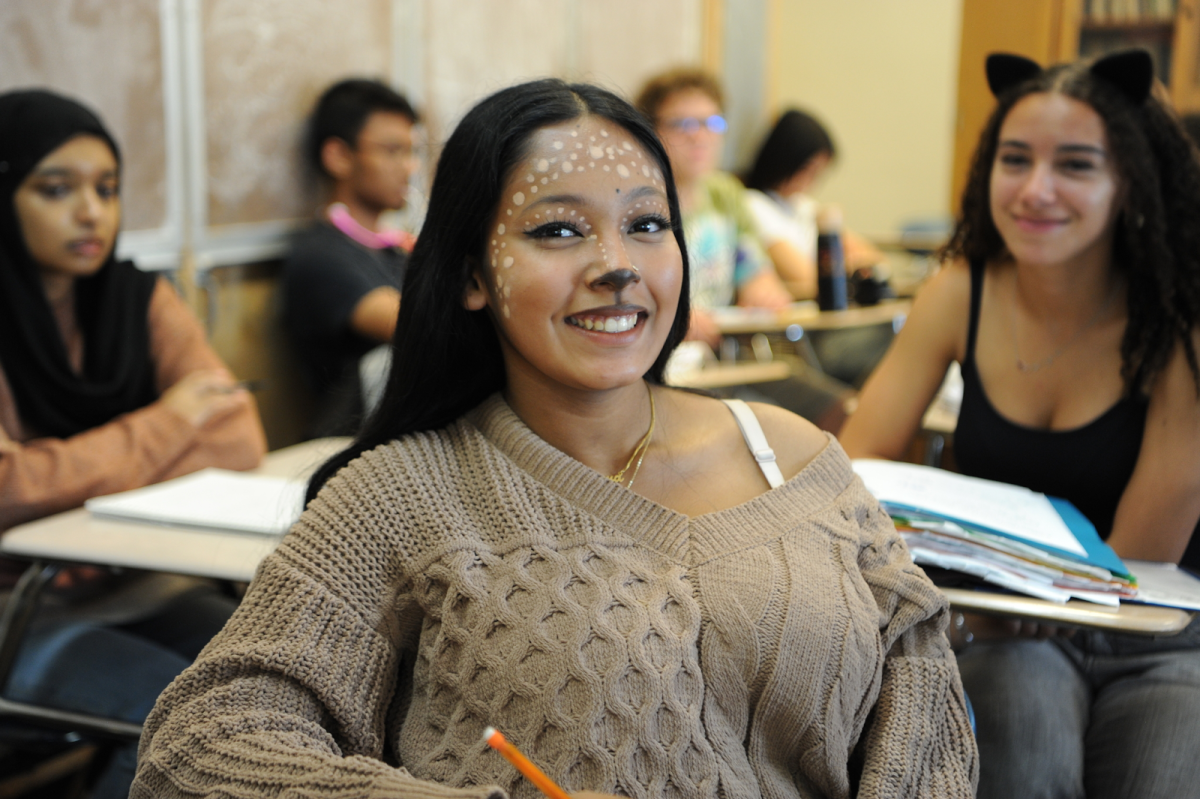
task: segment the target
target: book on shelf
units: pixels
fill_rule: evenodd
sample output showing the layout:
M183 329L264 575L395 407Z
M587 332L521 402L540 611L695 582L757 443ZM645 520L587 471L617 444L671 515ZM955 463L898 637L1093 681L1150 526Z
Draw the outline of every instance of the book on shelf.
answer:
M137 489L87 500L84 507L95 516L120 520L270 535L282 535L301 514L306 482L213 468L208 468L189 475Z

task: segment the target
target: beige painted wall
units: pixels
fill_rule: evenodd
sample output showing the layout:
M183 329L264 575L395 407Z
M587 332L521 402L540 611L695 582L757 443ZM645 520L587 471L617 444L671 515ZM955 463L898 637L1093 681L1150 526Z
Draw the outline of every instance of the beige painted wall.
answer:
M769 83L773 90L773 111L795 105L816 114L830 128L839 149L839 159L815 194L822 200L842 203L849 226L868 234L895 233L906 219L949 213L948 194L954 145L954 119L961 10L961 0L775 0Z

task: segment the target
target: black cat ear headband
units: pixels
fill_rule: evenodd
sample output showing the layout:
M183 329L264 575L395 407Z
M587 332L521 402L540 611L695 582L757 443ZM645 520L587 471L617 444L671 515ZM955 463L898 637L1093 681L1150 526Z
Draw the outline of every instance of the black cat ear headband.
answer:
M1141 49L1131 49L1105 56L1092 64L1089 71L1096 77L1104 80L1114 86L1136 105L1140 105L1149 96L1154 79L1153 63L1148 52ZM986 62L986 72L988 84L994 96L998 97L1009 89L1040 74L1043 70L1035 61L1018 55L1002 53L988 55Z

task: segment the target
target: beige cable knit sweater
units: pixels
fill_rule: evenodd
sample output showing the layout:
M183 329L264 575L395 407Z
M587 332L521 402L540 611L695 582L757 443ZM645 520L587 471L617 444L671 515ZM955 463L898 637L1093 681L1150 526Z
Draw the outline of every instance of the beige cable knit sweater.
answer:
M835 440L790 482L734 508L690 519L634 494L543 442L496 396L445 430L409 436L363 455L329 482L256 577L238 613L193 665L164 692L146 725L132 797L208 796L299 796L534 799L538 792L480 739L484 728L493 724L569 791L587 789L649 799L788 799L849 796L857 779L859 796L971 797L978 763L953 657L944 636L946 601L913 564L888 518L864 489Z

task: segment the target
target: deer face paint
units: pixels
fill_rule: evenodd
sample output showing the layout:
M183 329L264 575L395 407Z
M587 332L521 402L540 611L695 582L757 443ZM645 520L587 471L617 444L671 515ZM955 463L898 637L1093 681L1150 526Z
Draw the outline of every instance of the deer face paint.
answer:
M531 139L527 156L510 174L488 233L482 266L476 271L480 285L468 291L467 307L489 307L501 338L510 380L515 370L535 373L575 388L607 389L640 379L658 357L674 319L682 281L682 257L670 225L670 216L662 170L627 131L604 119L586 117L539 130Z

